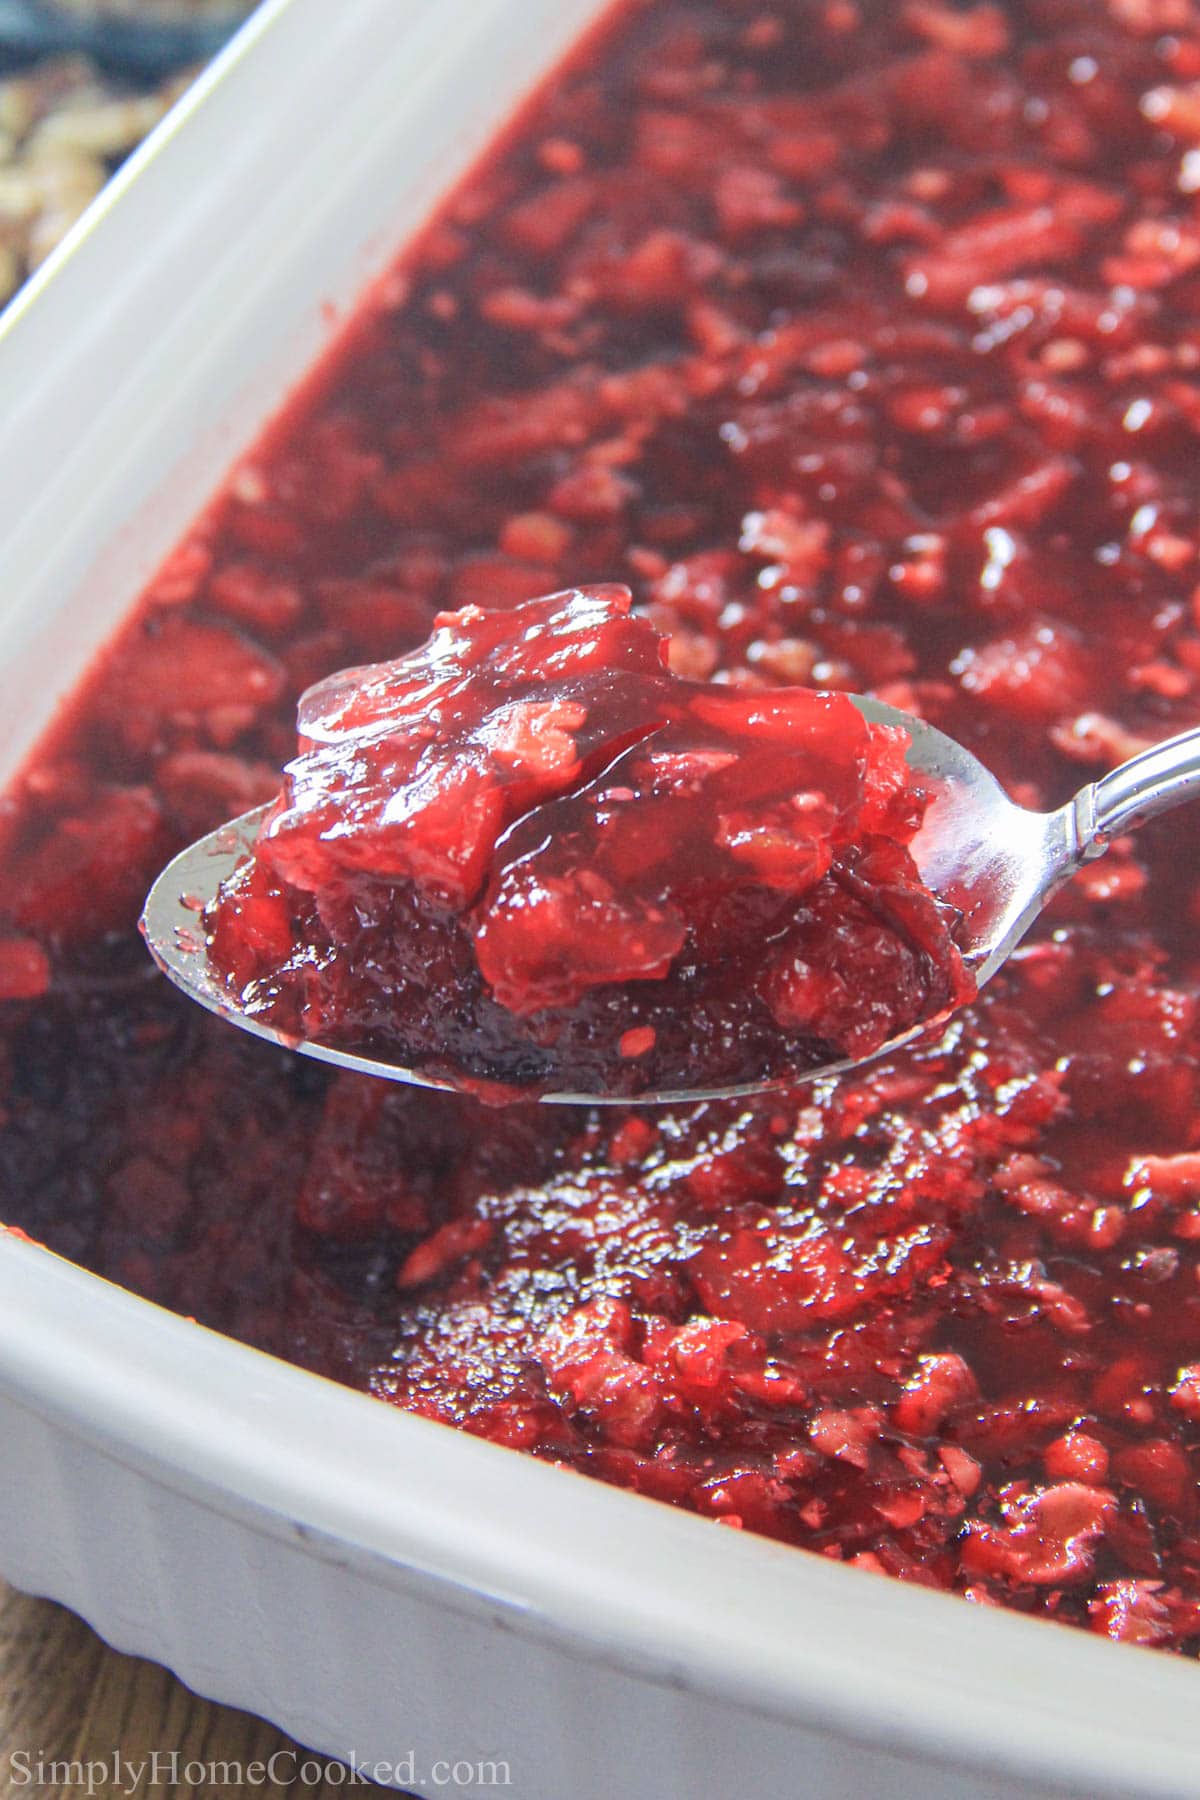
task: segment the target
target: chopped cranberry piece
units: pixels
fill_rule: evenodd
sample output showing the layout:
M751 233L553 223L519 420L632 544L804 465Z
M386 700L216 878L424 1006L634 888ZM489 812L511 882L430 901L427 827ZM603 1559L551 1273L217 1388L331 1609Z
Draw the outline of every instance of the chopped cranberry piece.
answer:
M0 938L0 1000L29 1000L38 998L48 990L51 978L50 963L42 946L33 938Z

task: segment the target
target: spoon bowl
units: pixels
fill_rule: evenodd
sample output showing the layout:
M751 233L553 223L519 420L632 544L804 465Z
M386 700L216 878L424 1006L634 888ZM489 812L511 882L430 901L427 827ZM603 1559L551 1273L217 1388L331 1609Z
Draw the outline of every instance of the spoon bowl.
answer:
M900 727L909 735L908 765L932 799L911 848L921 878L930 891L959 910L958 946L978 988L989 980L1025 934L1059 886L1088 861L1104 853L1112 839L1200 792L1200 727L1155 746L1079 792L1055 812L1039 813L1015 805L989 770L957 741L922 720L867 696L851 697L867 721ZM215 830L175 857L155 882L146 901L140 927L158 967L187 995L220 1017L263 1039L354 1072L428 1088L458 1091L452 1081L315 1040L293 1038L239 1009L209 957L202 916L224 882L250 856L268 807L261 807ZM551 1092L538 1097L555 1103L647 1105L736 1097L759 1092L763 1083L626 1096ZM936 1021L926 1021L885 1042L861 1063L886 1055L925 1034ZM843 1059L789 1078L785 1086L838 1073L858 1063Z

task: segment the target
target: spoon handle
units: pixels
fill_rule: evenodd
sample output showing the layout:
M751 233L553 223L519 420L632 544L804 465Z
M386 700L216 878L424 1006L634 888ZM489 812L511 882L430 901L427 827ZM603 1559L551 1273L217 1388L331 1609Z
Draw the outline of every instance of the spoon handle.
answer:
M1193 728L1145 751L1122 764L1093 785L1083 788L1075 801L1081 854L1086 860L1103 853L1111 839L1192 798L1200 797L1200 728Z

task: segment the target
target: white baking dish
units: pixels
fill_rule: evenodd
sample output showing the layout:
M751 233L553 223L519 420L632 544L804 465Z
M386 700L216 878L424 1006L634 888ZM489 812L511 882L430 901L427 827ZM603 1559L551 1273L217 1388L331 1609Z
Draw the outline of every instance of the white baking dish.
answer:
M378 1766L421 1794L514 1792L522 1800L808 1796L1193 1795L1200 1790L1200 1669L918 1590L735 1533L389 1409L216 1336L3 1233L0 1237L0 1570L19 1585L75 1606L115 1645L164 1660L199 1692L259 1710L314 1747ZM342 310L599 7L583 0L273 0L132 165L12 313L0 338L0 654L6 774L14 767L153 566L332 332Z

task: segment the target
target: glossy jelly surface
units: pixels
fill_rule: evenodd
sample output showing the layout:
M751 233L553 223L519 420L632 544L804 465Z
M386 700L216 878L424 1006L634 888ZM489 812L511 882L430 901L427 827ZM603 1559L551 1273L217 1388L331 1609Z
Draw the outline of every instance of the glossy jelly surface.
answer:
M909 849L929 802L906 768L907 733L866 721L848 697L800 688L744 691L680 679L666 667L670 644L631 611L628 589L595 587L489 612L477 607L439 616L430 642L407 658L331 675L300 700L300 748L249 859L225 884L208 914L209 953L240 1011L287 1034L379 1057L501 1102L546 1091L620 1096L779 1082L841 1060L864 1057L973 993L950 932L957 918L923 887Z
M339 362L254 455L169 564L61 727L8 796L0 939L0 1191L8 1220L137 1291L404 1407L809 1551L1135 1642L1194 1653L1200 1644L1200 1121L1197 1088L1200 874L1190 814L1148 828L1076 879L1001 975L929 1045L782 1098L645 1111L483 1107L329 1073L223 1026L177 996L150 965L134 929L144 891L172 848L277 793L301 690L338 669L404 655L447 608L510 606L571 585L626 580L682 676L762 698L794 686L873 691L960 737L1026 802L1049 805L1136 748L1200 720L1200 17L1193 0L1023 0L958 8L932 0L659 0L623 11L439 217L361 316Z

